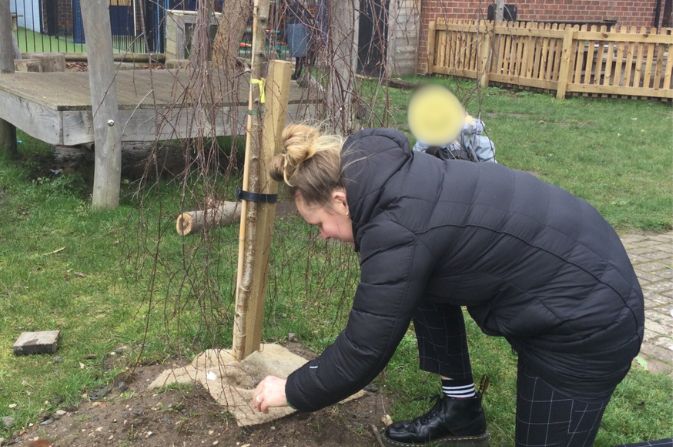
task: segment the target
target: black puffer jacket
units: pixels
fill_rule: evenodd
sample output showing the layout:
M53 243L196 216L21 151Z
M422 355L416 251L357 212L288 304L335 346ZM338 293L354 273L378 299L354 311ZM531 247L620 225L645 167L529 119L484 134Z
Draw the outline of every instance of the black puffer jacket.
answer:
M323 354L290 375L285 389L290 405L307 412L335 403L362 388L384 368L407 329L417 304L426 300L464 305L485 333L507 337L524 361L559 389L584 398L602 396L624 376L639 349L643 334L643 300L638 281L622 244L613 229L589 204L528 174L496 165L454 160L442 161L426 154L410 152L405 136L394 130L370 129L356 133L346 141L342 155L356 247L360 252L361 278L346 328Z

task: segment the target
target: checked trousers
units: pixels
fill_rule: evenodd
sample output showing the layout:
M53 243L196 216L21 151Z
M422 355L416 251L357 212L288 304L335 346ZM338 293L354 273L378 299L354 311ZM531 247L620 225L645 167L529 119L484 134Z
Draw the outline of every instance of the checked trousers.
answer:
M517 380L517 400L515 437L517 447L539 447L546 446L573 447L592 446L604 412L610 398L587 401L572 397L554 388L519 360ZM418 344L420 369L461 381L473 381L462 309L456 305L432 303L422 303L417 309L413 318Z

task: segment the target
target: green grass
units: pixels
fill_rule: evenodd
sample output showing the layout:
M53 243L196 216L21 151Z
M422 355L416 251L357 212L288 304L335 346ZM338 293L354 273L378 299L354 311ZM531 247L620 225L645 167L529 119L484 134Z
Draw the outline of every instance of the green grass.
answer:
M75 43L71 36L50 36L24 28L19 28L16 32L17 42L22 53L38 53L42 52L51 53L86 53L87 49L86 44L79 43ZM131 37L121 36L113 36L113 53L125 53L127 52L144 53L144 42L141 38L131 41Z
M82 53L86 53L86 45L74 43L72 37L62 36L52 36L46 35L24 28L19 27L16 33L17 42L22 53L47 52Z
M139 356L144 363L182 356L185 360L206 347L230 347L237 248L237 226L222 227L210 233L207 241L200 237L180 238L174 232L175 215L181 210L179 182L165 180L137 195L137 183L123 182L121 206L113 211L92 211L87 181L76 174L53 176L39 167L49 148L22 134L21 161L0 160L0 416L14 416L17 430L38 419L43 412L75 405L83 395L105 384ZM620 230L665 230L671 228L671 196L670 107L656 102L575 99L559 102L542 93L511 92L491 87L482 98L481 112L498 147L498 159L506 165L530 171L593 202ZM297 217L286 217L276 222L265 313L264 340L284 341L290 331L316 353L329 344L344 325L358 276L356 257L347 247L315 240L315 230L307 228ZM651 374L636 366L620 385L606 413L596 445L602 446L670 436L672 382L669 377ZM475 377L489 376L491 383L484 402L494 445L512 445L515 404L515 357L503 339L484 336L469 319L467 323ZM418 372L415 339L410 331L378 383L393 399L392 417L412 417L430 407L428 397L440 391L435 377ZM57 355L14 357L10 347L22 330L61 329L63 338ZM395 108L392 119L404 126L404 107L409 92L390 91ZM219 178L209 181L218 197L232 197L237 180ZM475 96L466 106L475 115L479 109ZM11 431L0 428L0 437L8 437ZM123 347L123 354L110 355Z
M464 103L468 112L475 116L481 115L487 127L487 133L496 145L498 161L512 168L529 171L547 181L558 185L593 204L617 229L662 231L673 228L673 110L669 104L653 100L600 99L577 97L559 101L551 94L526 91L512 91L494 87L487 88L479 94L474 87L474 82L444 78L415 78L406 79L418 83L431 81L442 84L453 90ZM391 107L386 124L406 130L411 140L406 123L406 108L411 91L390 90ZM373 104L378 116L382 115L384 100L383 93L373 94L374 87L366 84L363 89L367 102Z

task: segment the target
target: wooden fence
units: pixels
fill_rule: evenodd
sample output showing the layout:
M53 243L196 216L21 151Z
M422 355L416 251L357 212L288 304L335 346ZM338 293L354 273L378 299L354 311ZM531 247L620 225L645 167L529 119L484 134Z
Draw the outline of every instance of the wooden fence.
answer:
M428 39L428 72L475 78L479 78L482 86L487 86L489 81L554 90L559 98L564 98L568 93L673 98L672 78L673 66L673 37L671 29L624 27L607 30L606 26L585 26L523 22L502 22L454 20L431 22Z

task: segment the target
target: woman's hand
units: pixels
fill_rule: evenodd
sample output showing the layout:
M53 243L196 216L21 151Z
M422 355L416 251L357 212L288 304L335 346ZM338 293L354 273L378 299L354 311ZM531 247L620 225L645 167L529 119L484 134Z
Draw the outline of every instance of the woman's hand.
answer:
M268 412L269 407L276 407L288 405L285 392L286 380L273 376L266 376L258 385L254 391L252 405L257 410L266 413Z

